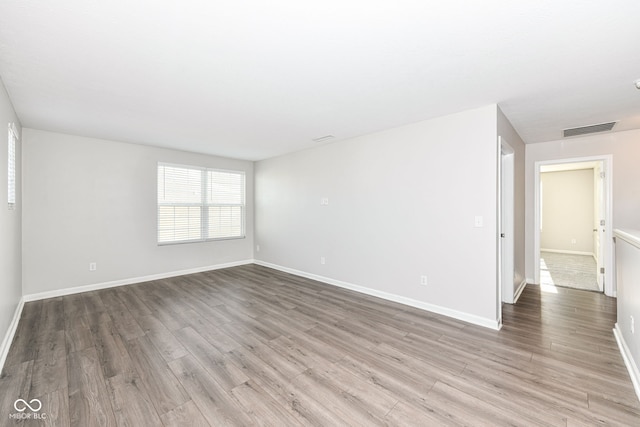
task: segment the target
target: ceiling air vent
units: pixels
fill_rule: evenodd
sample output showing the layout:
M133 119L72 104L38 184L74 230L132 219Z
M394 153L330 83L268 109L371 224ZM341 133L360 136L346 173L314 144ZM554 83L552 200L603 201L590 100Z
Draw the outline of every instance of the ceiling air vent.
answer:
M563 135L565 138L575 136L588 134L607 131L611 130L617 122L611 122L607 123L604 123L575 128L567 129L563 130Z

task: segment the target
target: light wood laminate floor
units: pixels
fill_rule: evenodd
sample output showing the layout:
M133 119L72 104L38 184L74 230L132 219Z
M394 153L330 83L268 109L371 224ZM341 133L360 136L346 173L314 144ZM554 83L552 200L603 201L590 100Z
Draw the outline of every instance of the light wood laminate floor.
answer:
M120 426L321 425L414 425L529 426L640 425L640 407L612 333L616 313L615 299L596 293L558 288L556 293L544 293L536 286L527 286L517 305L504 307L504 326L500 332L257 266L250 265L27 303L0 379L0 425ZM17 398L41 400L43 420L18 420L10 418Z

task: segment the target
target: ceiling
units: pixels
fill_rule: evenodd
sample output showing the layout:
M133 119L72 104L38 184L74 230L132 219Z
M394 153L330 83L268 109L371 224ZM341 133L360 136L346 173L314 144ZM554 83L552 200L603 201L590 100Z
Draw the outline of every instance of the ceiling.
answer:
M57 0L1 0L0 5L0 73L23 127L255 160L267 158L318 145L311 140L331 133L336 141L497 102L526 143L561 139L562 129L619 120L614 130L640 128L640 92L633 84L640 76L640 1L548 0L460 0L438 1L412 0L321 0L239 0L223 2L208 0Z

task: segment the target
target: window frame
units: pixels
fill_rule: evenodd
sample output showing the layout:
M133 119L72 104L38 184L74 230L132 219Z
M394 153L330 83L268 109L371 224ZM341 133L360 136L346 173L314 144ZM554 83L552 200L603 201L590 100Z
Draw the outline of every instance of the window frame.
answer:
M158 162L156 168L156 242L158 246L216 241L246 239L246 172L242 170L237 170L205 167L164 162ZM181 203L161 202L160 197L160 167L169 167L178 168L200 172L200 201L197 203ZM165 241L160 241L160 210L161 206L179 206L198 207L200 210L200 238ZM229 173L241 176L241 202L237 204L221 203L209 202L207 197L210 186L209 177L209 172ZM209 237L209 208L214 207L225 207L227 206L240 207L240 234L220 237Z

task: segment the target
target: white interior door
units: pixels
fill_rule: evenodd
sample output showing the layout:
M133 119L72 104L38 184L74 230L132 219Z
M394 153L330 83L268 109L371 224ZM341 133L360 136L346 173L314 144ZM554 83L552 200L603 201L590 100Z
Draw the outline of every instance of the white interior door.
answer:
M603 162L599 162L594 171L594 190L595 194L594 225L594 252L596 260L596 273L599 290L603 292L604 286L604 244L603 246L605 231L605 208L604 189L606 174L603 168Z
M500 230L500 274L501 292L502 296L501 301L510 304L514 303L514 296L515 286L514 279L515 275L514 254L514 168L515 166L514 151L510 145L502 138L500 138L501 155L500 158L500 196L499 200L500 206L499 218Z

